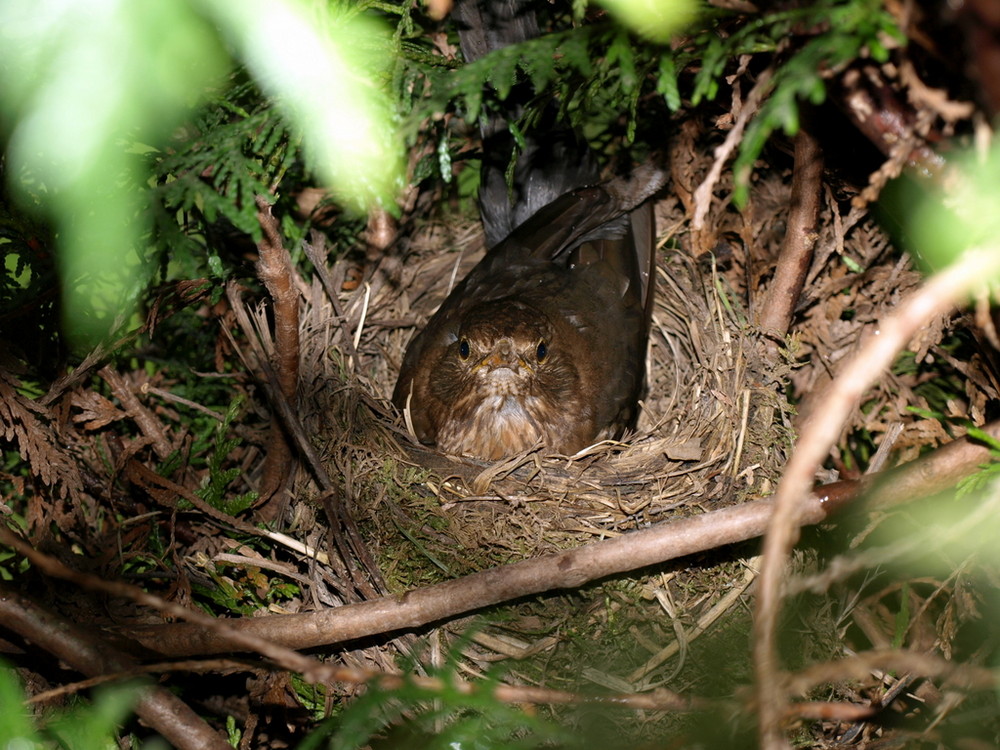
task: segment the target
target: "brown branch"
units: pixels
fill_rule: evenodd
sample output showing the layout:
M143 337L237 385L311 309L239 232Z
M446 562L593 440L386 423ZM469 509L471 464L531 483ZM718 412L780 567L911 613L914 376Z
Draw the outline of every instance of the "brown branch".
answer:
M91 676L112 672L128 671L136 666L134 660L95 638L91 632L38 606L12 590L0 585L0 625L20 635L82 673ZM137 691L135 713L147 724L178 748L194 750L208 749L228 750L229 744L187 705L165 688L157 686L146 686Z
M692 227L695 232L700 232L704 229L705 219L710 208L715 186L719 180L725 163L741 141L745 129L750 120L757 112L762 102L772 90L774 68L770 67L761 73L742 106L732 128L721 145L716 148L714 154L715 158L709 172L694 193L694 214Z
M928 678L943 679L947 686L968 690L992 690L1000 686L1000 676L995 669L972 666L949 660L939 656L900 649L880 649L855 654L839 659L813 665L787 679L786 686L791 693L804 694L816 686L823 684L866 679L875 671L902 673L910 673Z
M88 690L99 685L133 679L141 675L180 672L227 674L242 672L260 671L260 665L251 665L231 659L210 659L166 662L151 664L137 664L124 671L106 673L88 679L70 683L35 694L26 700L30 704L44 704L84 690Z
M132 600L141 605L153 607L168 615L182 618L201 626L205 632L213 632L231 645L228 650L252 650L268 657L286 669L300 673L313 682L347 682L355 684L376 684L385 689L396 689L410 683L433 691L458 690L464 694L472 694L483 689L479 684L465 681L393 674L325 664L261 639L247 631L240 632L228 624L253 621L225 621L170 603L128 584L106 581L95 576L72 570L54 558L36 551L4 527L0 525L0 543L11 547L28 559L43 573L75 583L85 588ZM77 639L69 625L33 605L18 594L0 587L0 625L23 635L86 674L101 674L130 671L136 668L131 658L123 655L120 661L108 660L107 654L118 655L108 647L100 646L104 657L89 671L86 660L93 658L86 636ZM662 689L640 694L591 696L528 686L501 685L487 688L496 699L509 702L608 704L637 709L658 710L688 710L702 703ZM173 714L166 713L165 705L154 701L149 708L149 714L139 714L159 731L161 721L177 721ZM210 743L183 744L176 738L170 739L182 748L217 747ZM80 653L78 661L71 658L77 649ZM145 712L147 703L139 702Z
M226 290L230 305L240 327L253 351L255 362L251 362L248 358L244 358L244 363L250 371L256 375L267 392L269 404L276 412L282 424L294 441L300 457L304 460L321 490L328 491L333 488L333 483L291 403L279 392L275 392L274 387L278 377L254 331L254 327L250 320L238 288L234 282L230 282L227 286Z
M845 721L856 721L869 718L877 711L871 706L831 702L797 702L790 705L786 714L787 719L797 719Z
M289 255L283 244L278 223L266 198L258 195L256 199L257 217L263 232L263 238L258 244L258 274L272 298L274 317L274 367L277 377L276 386L286 401L295 404L298 387L300 354L298 294L292 282L293 271ZM273 414L260 487L261 499L257 514L264 520L272 520L279 516L286 500L283 492L290 473L292 453L282 428L282 419Z
M424 588L318 612L271 616L229 621L233 626L264 639L298 649L342 643L351 640L418 627L506 601L547 591L576 588L587 582L760 536L765 530L772 511L772 500L766 499L679 520L566 551L499 567ZM235 646L222 635L184 624L127 627L123 633L153 650L177 656L231 652ZM804 524L824 521L836 504L832 498L807 495L800 518Z
M985 281L1000 271L1000 253L995 247L967 251L957 263L929 280L924 286L896 307L831 384L825 396L804 424L800 438L785 470L774 499L774 515L764 541L764 554L754 624L753 657L756 669L755 677L759 704L759 727L761 746L765 750L788 747L782 728L782 719L786 712L788 699L781 682L776 639L786 561L797 536L797 529L802 523L800 498L809 490L816 472L830 449L839 437L843 424L866 390L891 364L894 358L926 321L951 309Z
M435 690L436 681L330 667L283 648L280 644L304 647L331 644L424 624L509 599L553 589L575 587L588 581L761 535L774 508L771 500L762 500L666 524L557 555L531 560L417 591L317 613L221 621L162 600L132 586L107 581L66 568L61 562L37 552L0 526L0 543L13 547L43 572L91 589L126 598L196 624L196 628L185 624L125 628L125 632L154 650L179 656L210 651L258 651L286 668L304 673L311 681L377 682L388 689L409 680ZM941 490L943 480L964 476L989 457L989 449L963 438L917 461L888 473L892 481L876 484L872 490L879 503L896 504ZM872 488L873 481L835 483L808 497L798 519L803 523L817 523L858 496L860 490ZM682 711L695 706L693 701L657 691L634 696L610 696L595 700L625 707ZM494 691L499 699L514 702L588 702L596 699L544 689L502 685ZM790 709L788 716L810 714L814 708ZM983 429L1000 438L1000 421ZM459 688L468 693L480 688L472 683L460 683Z
M816 231L822 192L823 152L817 141L804 125L796 135L791 200L787 226L774 275L761 312L760 327L765 334L780 340L787 334L813 257L814 247L818 238Z
M903 103L889 84L885 82L877 67L869 65L859 70L849 70L842 78L842 88L839 93L839 98L846 113L858 130L882 152L909 169L911 174L921 179L925 183L935 183L942 177L947 166L946 159L938 153L916 132L917 114Z
M219 635L237 649L254 650L273 659L287 669L302 673L311 681L329 683L375 684L390 691L411 684L436 692L451 690L472 694L484 689L481 685L466 681L394 674L319 663L311 658L261 640L247 632L239 633L208 616L162 600L128 584L104 581L94 576L73 571L57 560L32 549L4 528L0 526L0 543L13 547L43 572L104 593L131 599L142 605L155 607L168 614L200 623ZM122 676L144 670L128 657L102 644L92 647L93 637L75 631L75 626L50 615L0 584L0 625L20 634L54 654L85 674ZM508 703L605 704L640 710L676 711L689 710L705 703L696 699L687 699L667 690L659 689L640 694L586 695L530 686L499 685L485 688L497 699ZM161 729L159 721L178 721L172 714L164 715L165 709L154 702L149 714L136 712L173 742L183 748L217 747L208 742L184 744ZM192 669L198 666L181 662L156 666L165 669ZM212 666L239 668L227 660Z
M316 660L265 640L230 625L236 621L220 620L203 613L165 600L130 584L105 580L95 575L74 570L55 558L38 551L5 526L0 525L0 544L10 547L33 564L43 574L70 582L87 589L130 600L140 605L152 608L168 616L178 618L215 632L223 638L230 638L238 649L256 652L270 659L284 668L301 673L308 679L318 679L323 673L323 665Z
M215 508L189 489L161 476L140 461L133 459L127 462L124 468L124 476L135 485L145 490L154 501L170 509L176 509L178 499L182 498L190 503L198 510L216 521L229 526L239 532L256 536L267 537L266 531Z
M992 0L969 0L956 7L959 24L965 34L972 59L968 68L971 75L979 85L983 99L993 117L1000 111L1000 45L997 40L1000 35L1000 7Z
M962 479L968 476L979 466L991 460L989 449L967 436L953 441L910 463L881 473L868 475L856 480L845 480L828 484L821 488L822 492L834 498L864 494L869 504L875 507L889 507L932 495L953 487ZM1000 441L1000 420L979 428Z

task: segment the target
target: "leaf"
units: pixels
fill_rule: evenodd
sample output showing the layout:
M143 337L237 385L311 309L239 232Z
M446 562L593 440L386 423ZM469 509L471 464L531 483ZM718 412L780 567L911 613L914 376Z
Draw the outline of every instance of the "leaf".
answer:
M676 111L680 108L681 100L677 79L677 70L673 56L667 53L660 58L657 82L657 90L664 98L668 107L672 111Z
M615 37L607 52L607 61L612 68L617 67L622 87L626 91L631 91L638 84L638 77L636 71L633 49L627 36L624 32L620 32Z
M491 62L486 80L494 87L500 100L506 99L517 80L517 70L520 59L516 47L509 47L497 51L487 57Z
M25 707L25 698L15 669L5 661L0 660L0 705L4 706L4 710L0 712L0 748L33 748L39 746L40 742Z

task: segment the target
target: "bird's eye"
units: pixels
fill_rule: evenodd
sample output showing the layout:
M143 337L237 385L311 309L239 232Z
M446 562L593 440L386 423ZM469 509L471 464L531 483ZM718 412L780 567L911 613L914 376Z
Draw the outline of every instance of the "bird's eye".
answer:
M471 352L470 347L468 340L463 339L460 343L458 351L460 357L463 361L469 358Z
M536 357L538 362L542 362L546 357L548 352L547 347L544 341L540 341L538 345L536 351Z

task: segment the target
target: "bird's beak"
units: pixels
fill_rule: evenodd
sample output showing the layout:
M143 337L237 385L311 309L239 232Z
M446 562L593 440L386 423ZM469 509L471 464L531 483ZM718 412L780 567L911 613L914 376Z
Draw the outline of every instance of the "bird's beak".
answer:
M505 367L515 372L522 368L530 373L534 370L519 356L511 342L507 340L501 340L484 359L480 361L479 366L485 367L490 371L503 367Z

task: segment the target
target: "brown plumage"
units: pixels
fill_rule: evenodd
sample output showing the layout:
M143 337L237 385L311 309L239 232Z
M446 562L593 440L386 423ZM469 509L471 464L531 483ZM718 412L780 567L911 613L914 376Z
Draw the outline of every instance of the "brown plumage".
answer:
M551 451L569 455L598 440L617 437L634 424L643 382L653 275L653 224L649 204L627 213L663 183L660 171L640 168L631 179L574 191L545 206L489 252L449 296L407 350L392 400L401 409L408 408L417 439L452 454L495 460L527 449L540 442Z

